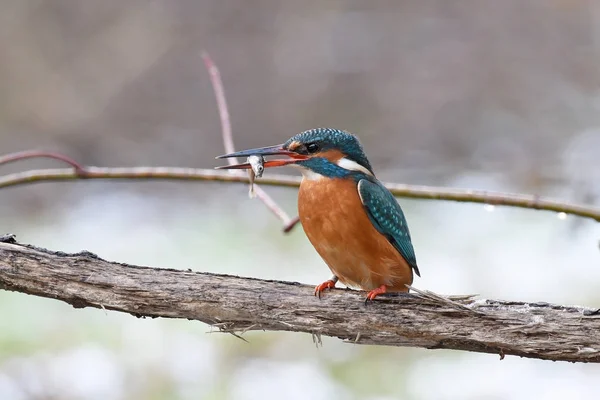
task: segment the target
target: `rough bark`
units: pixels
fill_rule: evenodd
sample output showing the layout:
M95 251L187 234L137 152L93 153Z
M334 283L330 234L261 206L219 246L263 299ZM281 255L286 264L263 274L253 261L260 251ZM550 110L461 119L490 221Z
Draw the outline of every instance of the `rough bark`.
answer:
M294 331L336 337L359 344L421 347L429 349L450 349L526 357L577 362L600 362L600 310L550 304L478 299L468 296L445 297L422 291L410 295L382 298L365 305L363 292L339 289L326 292L320 300L313 296L313 287L297 283L265 280L179 270L144 267L106 261L87 251L71 254L51 251L17 243L11 235L0 237L0 288L63 301L77 308L93 307L124 312L140 317L184 318L201 321L237 335L248 330Z

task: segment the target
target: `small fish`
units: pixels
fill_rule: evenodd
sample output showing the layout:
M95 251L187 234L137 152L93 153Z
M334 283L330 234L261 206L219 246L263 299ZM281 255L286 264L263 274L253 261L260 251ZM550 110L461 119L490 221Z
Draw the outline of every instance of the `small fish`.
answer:
M261 178L264 171L264 163L265 161L263 156L257 155L252 155L247 158L247 162L250 164L251 168L249 171L250 182L249 195L250 199L255 197L254 184L255 178Z

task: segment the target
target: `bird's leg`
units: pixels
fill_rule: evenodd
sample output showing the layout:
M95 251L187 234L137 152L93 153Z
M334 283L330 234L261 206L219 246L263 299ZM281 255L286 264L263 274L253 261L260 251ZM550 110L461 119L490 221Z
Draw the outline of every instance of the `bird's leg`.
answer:
M316 286L314 294L316 296L321 297L321 292L327 289L331 289L334 288L338 280L337 276L333 275L332 278L324 282L317 286Z
M385 285L381 285L381 286L368 292L368 293L365 300L365 306L369 300L374 300L378 295L387 293L387 286Z

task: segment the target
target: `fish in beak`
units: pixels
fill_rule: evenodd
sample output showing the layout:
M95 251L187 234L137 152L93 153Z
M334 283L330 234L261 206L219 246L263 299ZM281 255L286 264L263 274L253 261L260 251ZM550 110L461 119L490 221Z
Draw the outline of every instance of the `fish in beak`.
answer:
M308 159L309 157L287 150L281 145L245 150L227 154L216 157L218 159L237 157L242 157L259 156L261 157L275 155L281 155L286 156L289 158L281 159L276 159L264 161L263 166L265 168L284 166L297 163L297 162ZM216 169L253 169L251 162L244 162L246 163L216 167Z

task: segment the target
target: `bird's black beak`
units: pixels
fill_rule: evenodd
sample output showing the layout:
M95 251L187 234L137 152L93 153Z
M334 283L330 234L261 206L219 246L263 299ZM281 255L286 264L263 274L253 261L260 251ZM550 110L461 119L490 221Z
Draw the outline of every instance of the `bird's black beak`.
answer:
M248 157L254 155L260 156L283 155L290 157L285 159L280 159L268 160L264 162L264 168L283 166L293 164L308 158L308 157L285 149L282 144L273 146L245 150L219 156L215 159L219 159L235 157ZM250 169L251 167L250 163L246 162L246 163L216 167L216 169Z

